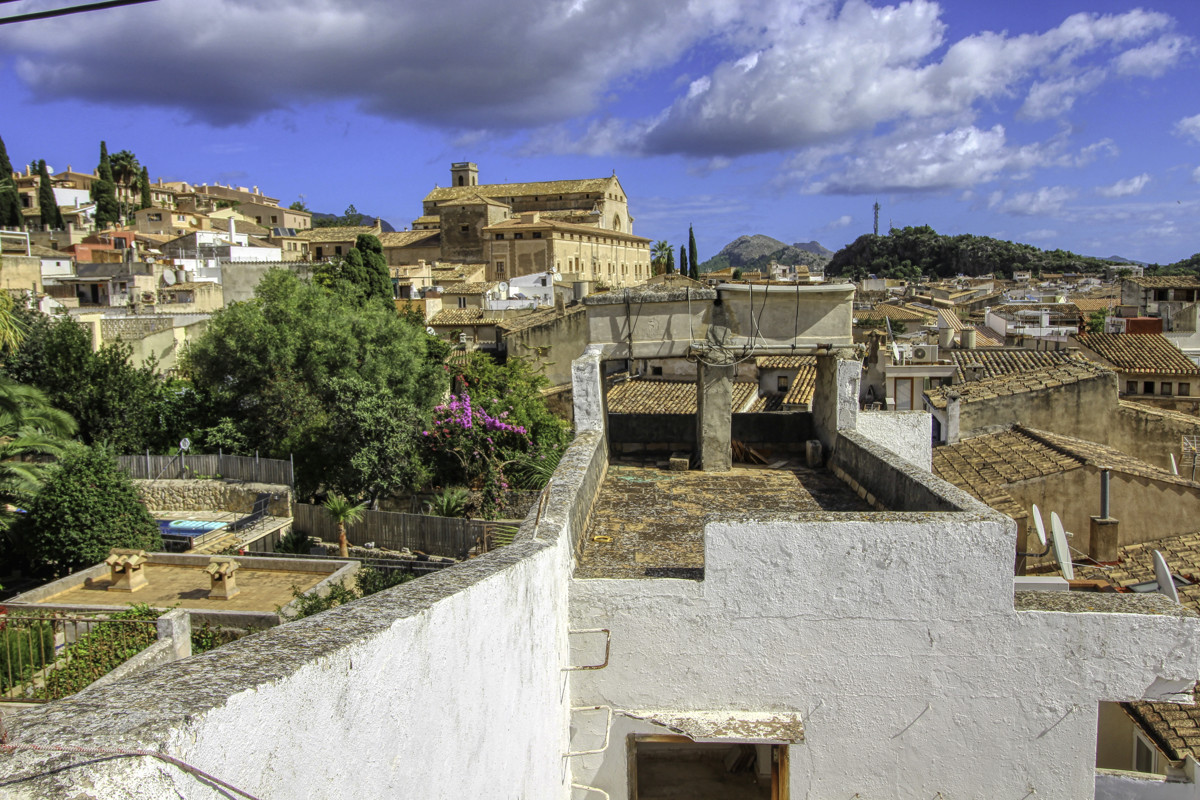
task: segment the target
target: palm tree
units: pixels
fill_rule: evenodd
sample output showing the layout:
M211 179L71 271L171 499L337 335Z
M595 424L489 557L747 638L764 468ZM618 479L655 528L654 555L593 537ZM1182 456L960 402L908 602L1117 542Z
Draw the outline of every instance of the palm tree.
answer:
M335 493L331 493L323 505L337 526L340 557L348 557L348 545L346 535L346 525L356 523L362 519L366 506L366 502L355 504L346 498Z
M140 178L141 166L135 154L128 150L121 150L111 156L110 160L114 181L119 184L130 186Z
M651 252L652 254L652 263L654 267L653 273L656 275L661 273L664 269L668 258L673 252L673 247L667 240L659 240L653 244Z
M40 390L0 376L0 530L7 529L13 518L3 507L26 501L40 490L50 460L62 455L69 444L68 438L76 432L76 423L71 416L52 406Z

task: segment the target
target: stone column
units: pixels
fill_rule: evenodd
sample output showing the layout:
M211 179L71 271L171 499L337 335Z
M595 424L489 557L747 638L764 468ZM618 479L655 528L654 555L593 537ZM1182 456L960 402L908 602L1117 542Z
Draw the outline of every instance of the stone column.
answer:
M961 398L958 392L952 391L947 394L945 444L957 444L960 440Z
M859 391L862 375L862 363L855 358L852 348L817 354L817 370L812 405L813 421L816 435L828 453L832 452L839 430L856 430L859 405Z
M578 432L595 430L602 431L606 429L606 419L604 403L602 358L604 348L600 345L590 345L581 356L572 362L572 385L575 427Z
M703 471L720 472L729 471L732 466L731 434L732 387L737 365L711 363L716 354L710 351L704 356L710 363L702 361L698 363L697 395L697 446L700 457L700 466Z

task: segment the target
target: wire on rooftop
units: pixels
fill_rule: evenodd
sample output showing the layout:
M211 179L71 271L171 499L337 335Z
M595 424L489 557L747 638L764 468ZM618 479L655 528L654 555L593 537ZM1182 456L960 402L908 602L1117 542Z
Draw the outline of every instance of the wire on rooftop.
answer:
M0 25L19 23L108 9L156 1L157 0L102 0L104 1L33 12L6 17L0 17ZM14 2L17 0L0 0L0 3Z

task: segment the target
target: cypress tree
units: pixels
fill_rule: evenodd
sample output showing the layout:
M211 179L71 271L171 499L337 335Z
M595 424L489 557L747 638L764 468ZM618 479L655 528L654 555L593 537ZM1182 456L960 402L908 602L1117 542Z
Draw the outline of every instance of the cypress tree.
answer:
M111 164L105 142L102 140L100 150L100 162L98 168L99 179L92 181L91 196L96 205L95 217L97 228L104 229L110 227L119 221L120 211L118 203L116 199L115 186Z
M20 199L13 176L13 170L3 140L0 138L0 227L22 228L24 223L21 211Z
M673 274L675 271L675 267L674 252L673 248L668 248L667 254L665 274Z
M680 274L686 277L690 277L690 272L689 268L688 255L685 246L681 245L680 250Z
M690 270L690 277L695 280L699 280L699 275L697 253L696 245L693 228L689 224L689 233L688 250Z
M41 225L57 230L65 229L65 223L54 196L53 189L47 166L45 160L41 160L37 163L39 176L38 200Z
M150 208L152 204L150 188L150 182L147 168L143 166L141 172L139 181L140 185L140 209Z

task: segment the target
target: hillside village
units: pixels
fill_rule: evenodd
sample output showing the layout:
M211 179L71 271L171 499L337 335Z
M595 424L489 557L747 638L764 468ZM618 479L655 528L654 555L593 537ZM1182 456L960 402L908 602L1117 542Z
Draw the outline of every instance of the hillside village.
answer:
M1199 797L1200 705L1200 277L1150 275L1134 262L1072 271L900 278L854 269L814 242L734 248L682 275L640 223L618 176L489 184L485 163L453 162L446 185L412 199L409 229L387 232L378 218L357 226L324 226L257 187L116 179L119 220L97 224L96 172L13 170L23 224L0 230L0 288L27 331L4 350L4 381L40 378L20 340L50 342L56 326L80 325L92 352L116 352L212 417L199 433L157 417L171 438L110 454L121 467L111 486L159 523L148 539L99 541L75 560L29 544L58 509L38 494L6 497L20 533L2 552L25 570L3 569L8 618L31 617L61 650L86 633L43 620L91 613L109 619L132 601L159 610L140 656L51 697L55 660L8 656L0 665L0 712L11 749L0 763L0 784L10 797L211 797L218 785L255 797L339 796L590 798L738 797ZM79 765L64 744L105 752L154 751L186 763L124 758ZM470 768L430 769L463 749ZM72 459L67 447L11 460ZM222 631L219 643L196 644L199 630ZM88 418L62 428L85 439Z

